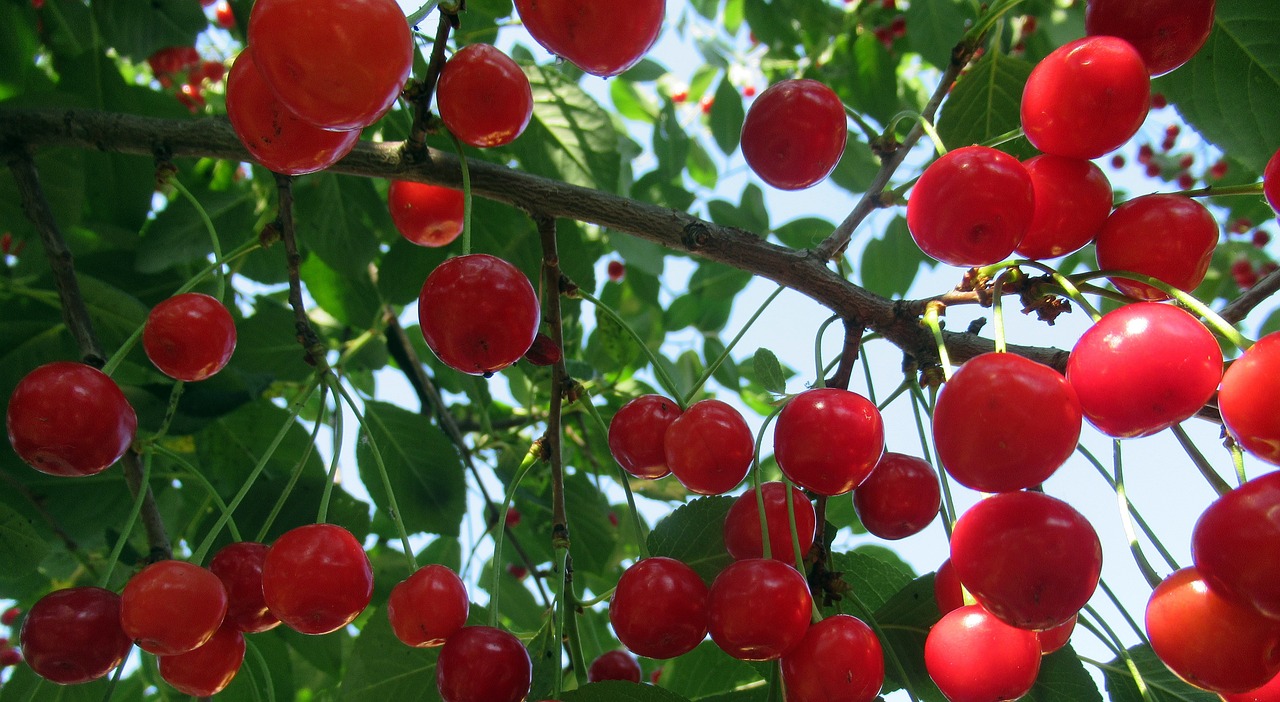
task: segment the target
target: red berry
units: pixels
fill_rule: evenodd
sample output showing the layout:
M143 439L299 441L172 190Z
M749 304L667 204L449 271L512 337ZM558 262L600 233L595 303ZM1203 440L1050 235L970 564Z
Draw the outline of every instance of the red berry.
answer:
M752 104L744 120L741 138L742 153L752 171L768 184L783 190L798 190L812 186L824 179L833 171L843 152L847 137L846 116L842 102L833 90L820 82L808 79L793 79L782 81L767 88Z
M680 104L685 102L688 98L688 92L683 90L676 92L672 94L671 98L673 103Z
M747 559L736 561L721 572L712 584L708 600L709 622L708 630L713 641L727 654L737 659L758 661L778 659L794 648L803 638L809 627L812 610L812 600L805 578L793 567L772 559Z
M607 266L607 274L610 281L615 282L621 282L625 275L625 266L621 261L611 260Z
M835 388L819 388L806 391L793 398L779 414L774 433L775 457L783 474L798 486L821 495L833 496L845 493L855 488L865 480L882 456L884 449L884 421L875 405L857 393Z
M714 96L709 94L704 96L699 102L700 111L705 115L710 115L714 102Z
M665 451L665 438L668 427L681 415L681 409L672 401L659 395L644 395L630 401L616 413L610 423L608 435L608 444L612 455L627 472L637 477L651 479L663 477L670 472Z
M174 296L156 305L149 313L143 334L142 343L148 357L157 368L170 377L187 382L203 380L219 372L228 363L235 348L237 339L235 323L228 309L215 298L205 294L192 292Z
M752 488L736 499L727 514L723 529L725 546L731 556L738 560L763 557L762 537L756 491ZM771 558L794 566L796 560L792 539L786 497L786 486L779 482L766 482L761 485L769 534ZM816 516L810 500L799 490L791 487L797 534L802 558L808 555L813 543L816 526Z
M1280 149L1268 160L1263 175L1263 192L1266 200L1276 212L1280 212Z
M1042 655L1048 655L1057 651L1066 646L1070 639L1078 620L1078 616L1073 616L1064 623L1052 628L1036 632L1041 646Z
M516 508L512 507L508 509L504 518L505 527L516 527L521 521L522 515Z
M1036 632L1009 626L977 605L969 605L949 612L931 628L925 643L925 665L930 677L950 702L995 702L999 700L1015 700L1026 694L1034 684L1040 668L1041 651Z
M517 638L499 629L483 626L471 626L463 628L450 637L441 650L436 666L437 689L443 702L521 702L529 692L532 676L532 666L528 652Z
M1208 172L1209 175L1212 179L1219 180L1223 178L1227 175L1229 168L1228 163L1224 160L1219 160L1211 166Z
M1126 160L1124 156L1119 154L1115 154L1112 158L1110 163L1112 168L1118 170L1123 168L1126 164Z
M396 636L407 645L418 647L442 646L448 638L464 626L469 610L469 601L465 586L457 574L444 565L425 565L393 588L387 607L387 613Z
M0 615L0 625L7 626L11 626L23 612L20 607L15 606L7 609Z
M939 567L935 575L934 586L935 601L940 613L944 615L953 610L965 606L963 589L959 579L956 575L951 561L948 557Z
M651 557L639 561L627 568L619 580L609 608L610 621L619 640L630 650L638 655L656 659L668 659L683 655L697 646L707 634L708 618L708 588L701 578L687 565L671 558Z
M1280 702L1280 674L1262 687L1247 692L1239 693L1227 693L1222 695L1223 702Z
M23 661L22 655L18 650L11 648L0 650L0 669L6 667L20 665Z
M849 615L838 614L810 626L801 642L781 659L782 672L787 702L870 702L876 699L884 681L884 658L881 643L867 624Z
M640 666L635 657L625 651L619 650L614 650L603 653L590 663L587 675L588 682L597 682L609 680L627 681L636 683L640 683L642 672Z
M490 374L517 362L531 348L540 320L540 310L537 298L527 277L512 264L488 254L471 254L448 259L437 267L427 278L420 293L418 311L421 331L427 344L442 362L460 372L476 375Z
M1258 229L1253 232L1251 239L1252 245L1260 249L1264 248L1271 240L1271 235L1266 230Z
M209 568L222 582L228 594L228 607L223 627L229 626L246 633L261 633L277 626L280 622L269 610L263 597L262 582L262 570L268 549L267 545L255 542L235 542L223 547L209 562Z
M462 191L451 188L407 181L391 181L388 193L388 206L394 225L404 238L417 245L427 247L442 247L452 242L462 233L464 217L464 195Z
M232 9L229 3L225 0L221 0L215 7L215 19L218 25L224 29L233 29L236 25L236 20Z
M941 500L941 492L938 479L931 465L921 459L900 453L886 452L866 480L852 492L855 510L864 527L872 534L883 539L897 540L920 532L938 516Z
M1219 594L1245 604L1274 619L1280 619L1280 517L1275 506L1280 503L1280 473L1268 473L1247 482L1217 499L1199 516L1192 534L1192 555L1196 567L1205 581ZM1254 390L1260 393L1266 386Z
M1086 7L1086 32L1091 35L1109 35L1119 37L1131 43L1141 55L1151 75L1156 76L1172 71L1190 59L1206 41L1212 28L1215 4L1214 0L1088 0Z
M462 48L449 59L441 73L437 90L437 100L441 118L450 132L467 144L478 147L493 147L510 143L524 131L531 119L533 99L529 80L517 64L499 49L487 44L471 44Z
M1167 98L1161 93L1153 93L1151 97L1151 105L1153 109L1162 109L1168 105Z
M569 61L588 73L605 77L618 75L638 62L656 41L665 15L665 0L640 0L624 3L582 3L575 0L516 0L515 6L526 28L536 41L552 53Z
M1121 205L1106 219L1095 240L1097 260L1101 269L1130 271L1151 276L1184 291L1193 291L1204 278L1220 235L1217 222L1207 208L1191 198L1169 194L1155 194L1136 198ZM1110 281L1124 294L1140 300L1162 300L1168 297L1165 293L1144 283L1113 276ZM1151 232L1161 232L1159 237L1151 237Z
M185 653L201 646L210 639L222 624L228 607L228 595L220 579L210 571L194 564L175 560L163 560L150 565L130 578L120 597L120 624L126 635L145 651L164 656Z
M1023 163L1032 180L1035 196L1034 214L1027 233L1016 247L1018 256L1035 259L1053 258L1071 253L1091 242L1111 212L1113 193L1110 183L1100 168L1089 161L1055 156L1045 154L1031 158ZM1118 168L1123 166L1123 157L1117 156L1120 160Z
M668 425L663 441L666 464L682 485L692 492L705 495L722 494L735 488L746 475L751 465L754 452L754 438L742 415L735 409L722 401L709 399L695 403Z
M1158 177L1162 174L1162 170L1159 164L1153 162L1147 164L1145 168L1145 173L1147 177L1152 178Z
M1137 159L1140 164L1146 165L1150 165L1154 158L1154 149L1148 144L1142 144L1139 148Z
M370 562L361 545L349 531L333 524L313 524L295 528L280 536L270 548L263 565L263 594L270 611L286 625L304 634L325 634L345 626L363 611L371 599L373 587L373 576Z
M528 575L528 570L526 567L514 564L509 564L507 567L507 571L511 576L517 580L524 580Z
M1258 275L1252 263L1246 258L1241 258L1236 260L1231 264L1230 273L1237 284L1242 290L1248 289L1258 282Z
M1218 403L1226 429L1244 450L1270 464L1280 465L1280 369L1280 334L1272 333L1262 338L1227 368L1222 377Z
M742 93L745 98L751 98L755 96L757 92L755 86L751 85L743 86Z
M210 697L221 691L232 681L242 664L245 652L245 640L240 630L226 625L217 631L212 638L200 647L186 653L158 657L159 675L169 684L181 693L195 697Z
M1194 177L1187 173L1181 173L1177 179L1177 185L1182 190L1190 190L1194 188L1196 184L1196 181Z
M43 597L32 606L24 619L20 635L20 643L27 663L35 673L48 680L63 685L84 683L103 677L122 662L132 647L132 643L121 628L119 596L110 591L95 587L76 587L57 591Z

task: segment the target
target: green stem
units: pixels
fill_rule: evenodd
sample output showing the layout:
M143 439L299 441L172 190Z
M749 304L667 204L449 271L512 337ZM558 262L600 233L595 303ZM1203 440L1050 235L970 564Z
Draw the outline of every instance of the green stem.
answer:
M602 312L623 329L640 348L647 357L654 370L658 382L667 393L678 402L681 402L682 394L658 357L633 328L622 319L620 315L608 305L584 290L578 289L575 294L580 297L592 303L598 311ZM681 403L681 410L688 408L686 404Z
M1150 564L1142 550L1140 543L1135 532L1130 514L1126 490L1124 485L1123 466L1121 442L1113 439L1113 466L1115 477L1115 492L1119 506L1122 525L1134 559L1139 569L1149 584L1153 589L1163 580Z
M860 364L864 372L864 376L868 391L868 398L873 404L877 404L873 378L872 374L866 353L866 343L873 337L878 335L872 334L863 337L859 345Z
M1179 191L1173 194L1182 195L1188 197L1203 197L1236 196L1240 195L1255 196L1263 194L1263 182L1228 186L1209 186L1202 188Z
M733 349L773 301L787 288L780 284L757 309L722 352L704 371L680 403L682 407L687 407L695 396L729 356Z
M314 450L316 441L323 423L327 405L328 385L324 384L321 388L321 396L319 404L319 412L303 454L292 471L288 482L278 498L255 538L257 543L264 543L270 529L292 492Z
M120 555L138 520L144 499L148 492L152 463L152 454L149 450L143 457L143 470L137 493L131 507L123 529L118 537L108 558L106 566L98 584L102 588L107 588L114 568L118 562Z
M240 533L234 519L229 513L228 507L209 480L204 476L202 472L188 461L180 454L158 443L150 447L156 452L165 456L176 463L185 470L185 476L194 480L202 486L218 508L222 514L228 515L227 527L234 541L242 541Z
M1149 646L1150 642L1144 630L1134 619L1114 592L1107 584L1104 579L1099 579L1099 586L1117 609L1135 634L1142 643Z
M624 490L627 500L636 540L639 557L644 560L650 556L645 537L643 527L630 484L630 475L615 461L615 465L618 472L618 479ZM582 387L581 403L607 437L608 431L608 426L600 415L598 410L593 403L589 390Z
M1243 486L1247 479L1243 453L1239 444L1232 439L1229 443L1228 449L1232 458L1233 465L1237 480L1238 486Z
M464 199L464 216L462 236L462 245L463 255L471 254L471 241L472 193L471 182L468 163L462 141L455 135L450 133L453 142L458 156L462 179ZM440 21L446 21L443 17Z
M761 482L759 458L765 431L786 405L786 402L765 418L756 436L751 473L753 486L755 492L761 531L762 557L769 560L772 556L770 536L763 495L761 488Z
M793 484L784 477L782 484L784 485L791 542L797 571L804 575L807 571L804 565L801 546L799 541L795 510ZM812 612L811 621L815 624L823 619L821 612L816 601L811 599Z
M341 403L336 401L332 424L331 459L316 518L316 523L325 523L333 489L336 482L339 468L339 459L342 449L344 430L344 415ZM325 373L324 391L322 391L322 397L331 387L335 388L336 399L336 387L339 381L331 373Z
M994 350L998 353L1005 353L1007 349L1002 299L1005 280L1014 269L1007 269L998 274L994 282L993 306Z
M1242 335L1237 329L1202 302L1186 292L1152 276L1127 271L1113 270L1102 270L1078 276L1071 276L1074 281L1081 282L1098 278L1122 278L1143 283L1157 289L1176 300L1202 318L1211 329L1244 352L1254 343Z
M1081 612L1088 614L1113 642L1115 646L1115 650L1124 661L1142 697L1145 702L1154 702L1149 689L1139 669L1121 640L1102 617L1090 605L1086 605ZM1084 621L1083 615L1078 621Z
M436 7L439 4L439 0L429 0L416 10L407 16L406 21L411 27L415 26L425 19ZM439 21L448 21L442 15Z
M577 603L584 608L589 608L609 600L616 591L616 586L615 586L588 600L582 600Z
M1055 269L1037 261L1022 260L1014 263L1020 266L1030 267L1050 275L1053 279L1069 298L1081 306L1095 322L1100 319L1102 315L1100 311L1086 299L1084 295L1076 285L1074 279L1063 275Z
M872 628L878 640L884 643L883 650L887 658L892 665L910 699L914 702L919 702L910 678L894 646L890 644L886 633L877 620L873 613L861 600L853 589L849 589L844 595L852 600L862 614L866 623Z
M922 321L930 330L935 340L940 365L944 375L944 380L950 381L952 373L950 361L941 328L940 317L941 311L945 309L941 303L928 303Z
M252 654L259 670L261 671L266 681L265 686L267 702L275 702L275 691L270 668L257 646L250 637L246 637L245 641L246 645L246 650Z
M193 206L204 225L210 238L214 259L219 261L223 256L220 241L215 225L205 209L199 201L181 182L178 178L174 177L167 182ZM221 301L225 295L225 274L221 267L217 267L214 271L217 293L215 297Z
M1155 534L1153 530L1133 505L1126 501L1127 506L1134 519L1145 535L1161 555L1172 570L1181 569L1179 565ZM1100 461L1086 448L1081 444L1077 444L1077 451L1090 462L1104 479L1114 492L1117 488L1117 482L1107 471Z
M1022 2L1024 0L998 0L989 7L984 15L979 20L965 35L962 41L972 46L977 46L981 41L983 37L1000 18Z
M119 664L116 668L110 680L101 702L110 702L113 697L124 668L124 660ZM125 659L127 659L127 653Z
M816 376L814 387L819 388L825 387L826 366L823 360L822 345L822 341L826 331L833 323L840 320L839 315L833 315L823 322L819 327L816 333L814 345L815 367Z
M877 409L882 412L897 398L910 389L910 381L905 378L894 391L881 403L877 405Z
M1170 427L1181 446L1210 486L1219 496L1224 495L1232 490L1231 486L1220 476L1216 472L1179 423Z
M535 443L528 451L517 470L511 484L504 497L501 510L495 517L494 526L494 552L491 562L491 578L489 612L489 626L498 627L498 605L502 568L502 553L505 531L503 527L503 520L513 501L516 490L526 475L541 455L541 444Z
M941 484L944 501L942 508L942 520L947 540L950 541L956 513L948 477L935 453L931 451L925 427L923 422L922 413L929 413L929 407L917 382L913 378L911 386L912 406L922 451L923 458L933 466L937 472Z

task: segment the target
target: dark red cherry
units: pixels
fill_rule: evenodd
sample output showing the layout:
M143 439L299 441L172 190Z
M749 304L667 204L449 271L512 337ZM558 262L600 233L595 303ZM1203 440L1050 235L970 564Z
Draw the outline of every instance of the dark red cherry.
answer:
M103 677L122 662L133 644L120 626L120 598L113 592L98 587L75 587L53 592L43 597L32 606L24 618L20 634L20 643L25 660L35 673L52 682L64 685L85 683Z
M540 309L537 297L527 277L511 263L487 254L470 254L449 259L438 266L427 278L420 293L418 311L421 331L428 346L443 363L461 372L476 375L491 374L518 361L532 346L540 320Z
M639 561L626 569L620 579L610 604L609 617L618 639L634 654L656 659L674 658L692 650L706 637L708 622L708 588L694 570L682 562L666 557L651 557Z

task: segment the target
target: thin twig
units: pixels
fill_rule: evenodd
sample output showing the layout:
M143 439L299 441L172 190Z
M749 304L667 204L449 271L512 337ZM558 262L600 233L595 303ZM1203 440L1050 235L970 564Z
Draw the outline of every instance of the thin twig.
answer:
M166 531L153 493L149 485L143 483L144 472L142 459L138 453L129 450L122 458L125 479L131 492L136 496L140 490L145 490L140 517L146 533L150 550L149 561L173 559L172 546Z
M839 363L833 376L825 381L826 387L848 390L853 368L860 356L861 344L862 337L866 328L848 320L843 320L845 332L844 344Z
M1280 290L1280 270L1276 270L1264 277L1234 300L1227 304L1219 314L1226 321L1233 324L1241 322L1255 308Z
M305 359L309 365L321 369L326 367L326 347L320 340L308 316L303 298L299 271L301 259L296 240L296 230L293 215L293 201L292 180L290 176L275 174L278 194L278 216L277 223L285 248L289 282L289 303L294 313L296 338L304 349Z
M428 125L431 105L438 79L445 63L445 52L450 32L458 21L457 14L448 14L440 7L438 19L438 25L426 74L422 81L413 91L414 117L409 138L405 144L406 153L417 159L426 156L425 139L428 132Z

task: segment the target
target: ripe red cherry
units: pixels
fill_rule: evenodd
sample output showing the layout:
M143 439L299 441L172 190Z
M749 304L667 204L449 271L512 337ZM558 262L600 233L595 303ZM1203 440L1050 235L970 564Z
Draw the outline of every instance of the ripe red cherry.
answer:
M725 493L737 486L748 473L754 453L754 440L750 429L739 412L724 402L708 399L694 404L670 424L664 436L664 448L666 463L678 480L691 492L708 495Z
M866 480L853 491L853 501L856 513L868 532L883 539L897 540L920 532L938 516L941 500L941 489L933 467L922 459L903 454L886 452Z
M205 294L191 292L172 297L156 305L148 315L142 340L147 356L160 371L175 379L190 382L202 380L215 374L225 367L235 349L237 336L234 320L225 306L215 298Z
M530 690L532 675L531 660L523 644L515 637L499 629L483 626L470 626L463 628L449 638L441 650L436 666L437 687L443 702L518 702L524 699Z
M427 247L443 247L454 241L462 233L464 216L464 195L461 191L451 188L407 181L391 181L388 193L389 210L394 224L403 237L414 244Z
M1172 71L1186 62L1204 45L1212 28L1215 5L1214 0L1089 0L1086 5L1085 28L1088 35L1107 35L1119 37L1131 43L1142 56L1151 75L1156 76Z
M738 560L763 557L762 537L756 491L751 489L736 499L727 514L723 529L725 546L731 556ZM790 522L786 500L786 486L779 482L766 482L761 485L769 531L771 558L794 566L796 560L791 535ZM800 491L791 487L795 516L796 528L802 558L808 555L813 543L816 526L816 517L811 501Z
M1082 424L1081 404L1065 378L1053 369L1018 355L1003 353L986 353L967 362L945 383L938 397L933 422L933 434L940 462L949 474L966 487L985 492L1005 492L1032 487L1049 478L1075 451Z
M278 626L279 621L269 610L264 600L262 588L262 569L268 550L268 545L255 542L235 542L223 547L210 561L208 569L221 580L228 594L228 607L223 627L230 626L244 633L260 633Z
M540 320L539 302L528 278L512 264L488 254L470 254L449 259L438 266L427 278L420 293L418 311L421 331L428 346L443 363L461 372L476 375L489 375L518 361L531 348Z
M665 12L665 0L640 0L624 3L583 3L576 0L516 0L515 6L526 28L536 41L549 51L571 62L589 74L607 77L619 74L639 61L658 38Z
M793 398L779 414L774 433L775 457L783 474L800 487L822 495L832 496L849 492L864 481L880 459L884 450L884 427L882 417L874 404L857 393L835 388L819 388L806 391Z
M809 627L812 610L812 599L805 578L793 567L771 559L747 559L736 561L721 572L711 586L708 600L709 622L708 630L713 641L727 654L741 660L761 661L778 659L794 648L803 638Z
M246 47L235 60L229 74L226 87L226 105L228 117L236 134L254 160L274 172L289 175L299 175L323 170L349 153L359 139L359 130L329 131L303 121L291 113L280 103L257 70L252 50Z
M1066 646L1070 639L1078 620L1078 616L1073 616L1064 623L1052 628L1036 632L1041 646L1042 655L1048 655L1057 651Z
M464 626L469 610L469 602L465 585L456 573L443 565L430 564L420 568L393 588L387 606L387 613L395 635L405 644L416 647L432 647L444 645L446 639Z
M313 524L295 528L280 536L270 548L263 565L263 592L265 600L272 613L286 625L304 634L325 634L347 625L366 608L372 596L373 578L371 565L361 545L349 531L333 524Z
M797 190L812 186L823 180L833 171L843 152L847 137L847 119L842 102L833 90L822 83L808 79L790 79L771 85L753 102L743 122L741 141L743 155L751 169L767 183L782 190Z
M954 527L951 543L951 559L960 582L987 611L1009 625L1027 629L1047 629L1065 623L1086 604L1098 585L1103 554L1096 532L1083 515L1061 500L1036 492L1008 492L985 498L962 515Z
M1262 460L1280 466L1280 333L1273 333L1262 338L1229 366L1223 375L1218 396L1218 403L1226 429L1242 448Z
M844 702L870 702L877 698L884 681L884 659L881 644L870 627L856 617L840 614L825 619L811 626L799 644L783 657L781 663L787 702L828 702L835 699Z
M231 29L236 26L236 22L234 14L229 2L223 0L217 3L215 10L215 19L218 25L225 29Z
M1224 702L1280 702L1280 674L1262 687L1247 692L1239 693L1229 693L1221 695Z
M625 651L613 650L603 653L590 663L587 675L588 682L596 682L610 680L628 681L636 683L640 683L642 672L640 666L635 657Z
M1195 525L1192 536L1192 555L1195 565L1206 582L1221 595L1246 603L1268 617L1280 620L1280 515L1275 507L1280 504L1280 472L1273 472L1253 479L1220 497L1202 513Z
M627 569L620 578L609 608L610 621L619 640L635 654L656 659L668 659L683 655L697 646L707 634L708 616L707 604L708 588L694 570L682 562L664 557L652 557L638 561Z
M448 129L464 143L479 147L493 147L509 143L523 133L531 118L533 103L532 92L528 78L516 63L499 49L487 44L471 44L462 48L449 59L441 73L437 89L439 115Z
M1280 671L1280 622L1260 615L1256 610L1223 597L1206 584L1195 567L1188 567L1171 574L1153 592L1147 605L1145 625L1154 652L1169 669L1192 685L1220 693L1240 693L1255 689L1267 683Z
M682 413L676 403L660 395L644 395L628 402L611 418L608 434L608 443L611 454L629 474L646 479L658 479L670 473L665 452L665 436L668 428Z
M1268 160L1263 175L1263 188L1265 198L1274 211L1280 212L1280 149Z
M940 565L935 574L934 587L935 602L941 614L946 614L955 609L965 606L964 597L962 586L949 557Z
M220 579L210 571L191 563L173 560L164 560L149 565L129 579L121 595L120 620L122 630L143 650L162 656L181 654L198 648L210 639L222 624L228 607L228 595Z
M964 267L989 265L1007 258L1027 233L1035 212L1034 186L1026 168L1014 157L989 147L969 146L951 151L928 166L914 187L907 204L907 224L913 239L924 253L944 263Z
M977 605L968 605L952 611L935 624L926 638L924 655L926 668L931 678L950 702L993 702L1018 699L1031 690L1038 674L1042 655L1036 632L1007 625Z
M32 606L24 618L20 634L20 643L25 660L35 673L52 682L65 685L88 682L104 676L123 661L133 644L120 626L120 598L113 592L98 587L77 587L56 591L43 597Z
M1035 211L1028 231L1016 248L1017 255L1032 259L1047 259L1066 255L1079 249L1092 241L1111 211L1113 196L1111 185L1102 170L1090 161L1043 154L1022 162L1032 180L1035 196Z
M1021 121L1024 132L1033 145L1046 153L1069 157L1087 159L1097 158L1121 146L1135 134L1145 119L1150 107L1150 78L1146 66L1137 50L1124 40L1108 36L1090 36L1066 44L1050 53L1032 70L1024 89L1021 104Z
M221 691L232 681L242 664L245 652L245 641L242 633L233 627L225 626L217 631L211 639L198 648L186 653L158 658L158 668L161 677L178 691L194 697L210 697Z
M18 384L10 397L6 415L6 428L10 443L20 458L37 470L50 475L71 477L92 475L107 469L128 450L135 437L137 421L133 408L113 380L95 368L75 362L54 362L39 367L26 375Z
M1169 194L1154 194L1136 198L1122 204L1106 219L1095 240L1097 261L1100 269L1123 270L1146 274L1185 291L1192 291L1203 281L1219 237L1218 223L1208 209L1191 198ZM1169 298L1166 293L1143 283L1112 276L1110 281L1122 292L1131 297L1142 300L1161 300ZM1159 232L1160 236L1152 236L1151 232Z
M1083 334L1076 344L1067 363L1067 377L1079 400L1085 417L1104 434L1119 438L1131 438L1149 435L1189 418L1207 402L1217 387L1222 373L1222 353L1212 334L1190 314L1179 308L1158 303L1147 302L1127 305L1107 314Z
M408 81L414 53L413 39L403 13L394 0L262 0L254 4L249 20L248 44L253 47L261 74L281 102L292 113L311 124L330 130L354 130L370 125L390 108Z

